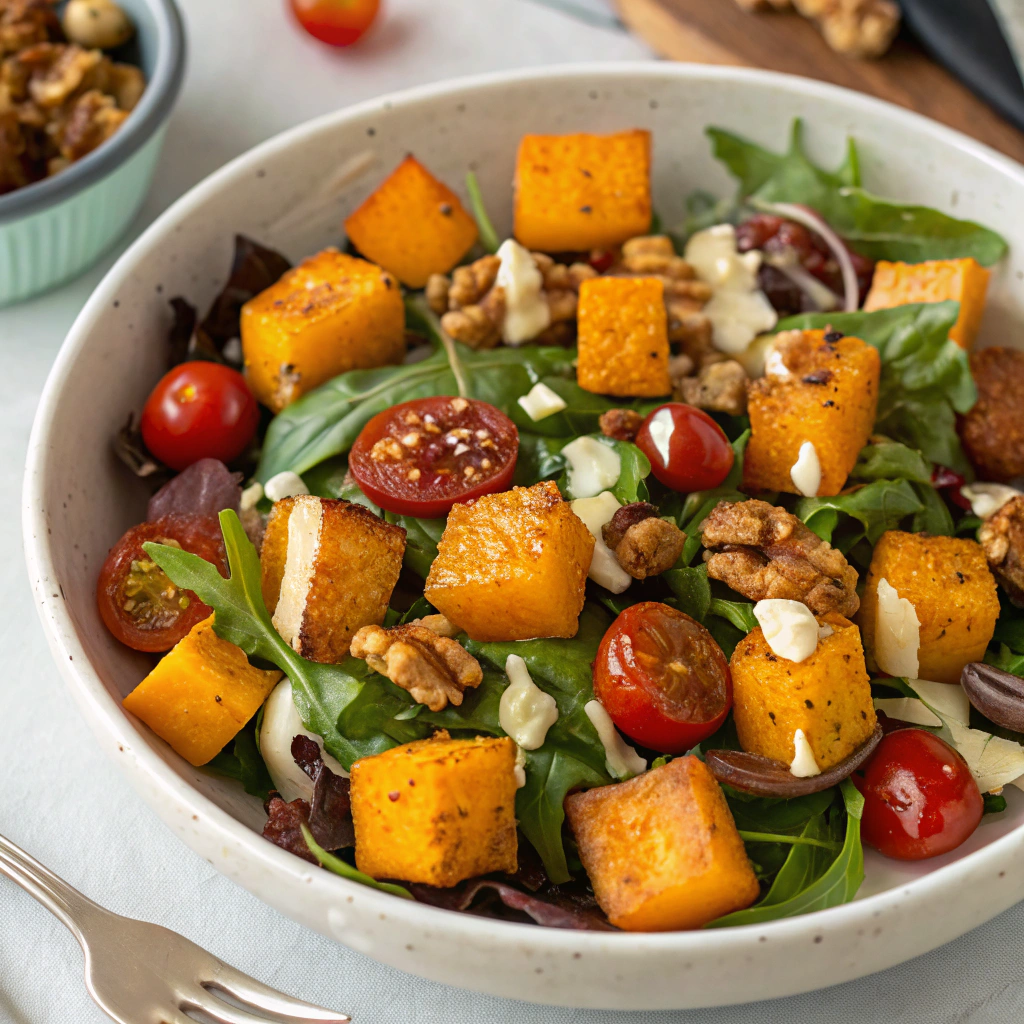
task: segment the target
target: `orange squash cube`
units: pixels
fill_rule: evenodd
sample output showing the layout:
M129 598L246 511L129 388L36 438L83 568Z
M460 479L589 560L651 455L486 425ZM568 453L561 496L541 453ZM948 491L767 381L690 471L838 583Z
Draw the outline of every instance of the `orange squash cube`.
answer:
M369 368L399 363L405 356L404 307L398 284L392 276L378 266L329 248L307 259L241 308L241 337L247 382L258 400L276 412L333 377L353 369Z
M656 397L670 394L672 389L668 366L670 355L663 284L658 278L597 277L585 280L580 287L578 307L578 349L577 378L579 386L588 391L620 397Z
M514 873L517 869L515 742L509 738L452 739L442 731L431 739L414 742L354 762L351 772L351 802L356 841L357 868L374 878L390 878L448 888L463 880L492 872Z
M555 483L548 481L454 505L426 581L425 596L436 609L476 641L520 640L541 637L571 637L576 634L585 596L585 585L595 543L594 537L561 496Z
M971 351L979 329L984 310L990 271L971 258L945 260L934 260L916 264L899 262L879 261L876 265L871 286L863 307L867 312L914 303L927 303L951 300L960 301L960 313L956 323L950 332L950 337L962 348Z
M742 749L790 764L796 755L794 738L796 730L802 730L820 770L826 770L855 752L872 734L877 724L859 628L839 614L832 613L818 618L819 625L828 625L833 633L819 640L816 651L799 664L773 654L759 626L737 644L729 664L734 686L734 719Z
M636 129L613 134L525 135L520 142L515 175L514 237L528 249L549 253L607 248L649 232L652 211L650 181L651 147L650 131Z
M996 585L982 547L972 539L914 534L901 531L888 531L882 535L874 550L863 593L859 618L869 661L873 665L879 603L878 592L879 581L884 578L900 597L909 600L914 607L920 625L919 678L939 682L957 684L965 664L982 660L993 635L1000 608Z
M123 701L123 706L146 724L191 765L200 766L212 760L257 712L284 673L276 670L265 671L252 666L241 649L217 636L213 629L214 619L212 615L192 628Z
M661 931L699 928L722 915L747 907L757 898L760 889L723 793L707 766L695 757L686 755L625 782L570 795L565 802L565 811L598 902L612 924L627 931Z
M344 222L348 237L361 254L388 270L405 285L412 288L422 288L433 273L448 273L477 241L478 232L475 220L464 208L456 194L436 178L410 153L392 173Z
M880 374L880 356L875 348L852 336L828 343L822 330L811 330L780 333L768 359L766 375L748 386L748 410L752 431L744 458L744 490L800 493L791 475L805 441L814 446L821 473L817 496L834 496L842 490L859 454L871 435L876 415Z

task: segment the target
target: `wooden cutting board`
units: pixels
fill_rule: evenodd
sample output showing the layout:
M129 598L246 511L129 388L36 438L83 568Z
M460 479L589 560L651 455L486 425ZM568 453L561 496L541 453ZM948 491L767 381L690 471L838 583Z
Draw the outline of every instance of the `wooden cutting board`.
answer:
M1024 163L1024 134L1012 126L904 35L899 36L889 53L877 60L859 60L838 55L828 47L814 25L794 12L749 13L741 9L734 0L615 0L621 20L660 55L673 60L763 68L806 76L864 92L912 109L967 134Z

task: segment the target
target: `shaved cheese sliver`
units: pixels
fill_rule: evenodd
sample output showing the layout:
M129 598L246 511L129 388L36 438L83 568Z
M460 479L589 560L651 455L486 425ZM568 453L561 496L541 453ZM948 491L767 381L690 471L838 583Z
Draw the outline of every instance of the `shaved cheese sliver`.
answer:
M908 599L901 597L883 576L877 583L877 609L875 631L875 658L880 669L893 677L917 678L919 670L920 623L913 605Z
M914 698L903 697L899 698L876 698L873 703L876 711L884 713L887 717L912 724L933 727L941 727L943 722L923 701Z

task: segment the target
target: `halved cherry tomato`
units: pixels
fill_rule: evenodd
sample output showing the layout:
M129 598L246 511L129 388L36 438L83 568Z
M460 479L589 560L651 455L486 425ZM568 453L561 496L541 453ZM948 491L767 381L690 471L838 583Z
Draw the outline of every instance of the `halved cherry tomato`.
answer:
M98 609L105 625L118 640L137 651L162 652L171 649L195 625L211 614L211 609L190 592L178 589L144 551L142 545L150 541L176 546L196 554L215 565L223 576L228 575L221 531L216 517L174 514L131 528L111 550L101 569L97 586Z
M691 617L660 602L642 602L623 611L608 629L599 647L593 670L594 691L618 728L632 739L653 750L670 754L684 753L716 731L724 721L732 705L732 681L726 657L707 629Z
M303 28L315 38L332 46L341 47L350 45L362 37L376 18L381 0L290 0L292 11Z
M938 737L922 729L907 728L885 734L869 761L852 775L854 783L866 799L861 828L864 842L891 858L903 860L919 860L946 853L962 844L977 828L983 813L983 797L962 756Z
M447 514L454 504L509 488L518 455L519 438L517 428L505 414L486 402L455 397L433 397L403 403L372 417L356 439L349 456L349 469L363 493L386 511L423 518L438 518Z
M259 422L258 405L241 374L229 367L208 361L190 361L173 368L158 383L147 400L141 417L141 430L144 443L153 455L172 468L180 471L203 458L214 458L228 463L241 454L253 439Z
M710 489L719 486L725 479L733 465L735 454L725 434L715 421L704 411L683 403L667 403L654 410L644 421L636 437L636 443L650 461L653 475L666 486L683 493Z

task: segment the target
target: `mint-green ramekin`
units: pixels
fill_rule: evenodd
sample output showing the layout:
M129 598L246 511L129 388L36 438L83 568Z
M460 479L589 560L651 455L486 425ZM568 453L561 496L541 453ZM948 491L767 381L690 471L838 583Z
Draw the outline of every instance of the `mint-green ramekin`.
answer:
M151 183L166 132L167 122L181 87L186 61L186 44L182 19L174 0L118 0L136 23L139 60L148 82L141 101L113 138L66 170L50 178L0 196L0 307L23 300L68 280L85 270L122 235L140 208Z

